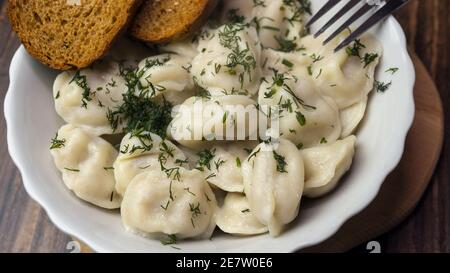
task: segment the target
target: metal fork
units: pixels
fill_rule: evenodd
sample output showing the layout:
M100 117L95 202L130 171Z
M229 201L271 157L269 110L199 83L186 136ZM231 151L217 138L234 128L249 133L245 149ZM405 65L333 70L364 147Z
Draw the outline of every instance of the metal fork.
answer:
M317 37L324 32L336 22L340 18L350 11L353 7L361 2L365 2L365 4L360 8L348 19L331 34L323 43L325 45L362 16L372 10L378 9L375 13L364 22L343 41L338 46L335 50L335 53L345 47L374 25L407 3L410 0L390 0L384 1L376 0L349 0L329 21L314 34L314 37ZM306 27L308 28L315 22L343 0L330 0L307 22ZM383 6L381 2L385 2Z

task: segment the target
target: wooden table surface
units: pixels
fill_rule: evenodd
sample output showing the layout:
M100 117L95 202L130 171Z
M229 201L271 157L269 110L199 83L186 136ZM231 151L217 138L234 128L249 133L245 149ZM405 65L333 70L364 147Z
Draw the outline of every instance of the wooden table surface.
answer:
M71 238L59 230L51 223L46 214L37 203L30 199L23 187L20 174L11 160L8 153L6 141L6 126L4 118L0 118L0 252L67 252L66 247ZM377 239L381 244L382 252L450 252L450 146L446 139L442 155L430 185L415 211L398 227ZM439 90L443 101L446 120L450 119L450 32L450 0L413 0L395 15L406 32L409 46L414 49L429 71ZM18 40L12 32L5 13L6 0L0 0L0 112L3 113L3 100L9 84L8 70L11 59L19 44ZM355 251L364 251L365 245L355 249ZM445 136L449 135L449 127L445 126Z

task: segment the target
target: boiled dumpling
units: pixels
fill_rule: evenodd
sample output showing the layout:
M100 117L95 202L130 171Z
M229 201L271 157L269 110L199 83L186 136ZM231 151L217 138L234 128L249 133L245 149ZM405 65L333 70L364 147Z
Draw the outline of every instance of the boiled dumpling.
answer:
M56 111L66 122L74 125L96 135L110 134L120 132L120 128L114 131L107 117L108 110L113 109L121 105L123 101L122 94L127 91L126 82L122 76L120 64L110 60L106 60L95 64L91 67L77 71L70 71L64 72L58 75L54 83L53 90Z
M63 180L67 187L75 193L79 198L98 206L109 209L120 208L121 199L120 195L114 190L115 182L112 166L117 156L117 152L111 144L101 138L73 125L65 125L59 131L53 142L51 152L56 166L62 172Z
M334 49L348 34L344 32L323 47L322 44L324 36L320 36L316 39L312 35L301 38L301 51L293 53L289 53L268 49L263 50L262 55L264 65L263 70L265 74L270 73L274 69L280 73L284 73L288 72L292 75L298 78L305 78L309 77L323 94L334 99L338 105L340 109L344 109L357 103L363 100L373 88L374 76L375 69L382 54L382 49L380 44L369 34L365 35L359 40L344 50L334 53Z
M342 129L341 138L343 138L347 137L353 133L356 129L364 117L367 106L368 99L366 96L362 101L355 104L347 108L341 110L340 113L340 118L342 126Z
M255 25L258 31L258 35L262 45L269 48L280 49L284 51L291 51L296 50L298 41L305 31L304 26L304 17L309 10L308 6L303 4L299 1L271 0L263 0L259 1L247 0L227 0L225 6L225 18L231 20L237 16L231 16L235 13L244 17L245 22Z
M184 100L193 95L193 83L189 73L190 61L191 59L174 54L163 54L147 58L140 62L139 66L138 75L140 75L140 82L141 88L140 92L146 92L150 98L159 98L163 95L165 99L175 104L182 103Z
M333 190L337 185L340 179L349 169L352 163L355 149L356 137L350 136L343 140L340 140L332 144L322 145L317 147L306 149L301 151L304 160L305 168L305 182L304 195L308 197L319 197Z
M245 195L241 193L228 193L226 197L223 205L218 211L216 217L216 223L219 228L226 233L244 235L253 235L260 234L268 232L267 226L261 224L258 220L253 214L251 210L247 199Z
M211 184L227 192L238 192L242 193L244 190L243 180L241 171L242 163L248 156L247 147L251 147L250 151L257 145L251 145L252 142L232 142L222 145L217 145L210 149L204 150L198 153L200 157L197 163L196 168L202 171L207 181Z
M255 28L242 24L237 23L235 24L227 24L217 29L212 37L200 41L198 49L200 53L193 59L191 71L194 82L214 96L237 94L252 95L258 91L259 83L261 76L260 62L261 48L259 44Z
M171 168L177 166L182 166L186 164L186 158L183 152L168 140L164 140L157 135L149 132L141 131L136 133L129 133L124 137L120 146L120 151L119 155L114 163L114 174L116 181L116 189L119 194L123 195L131 180L140 173L150 170L160 170L163 168Z
M191 97L176 109L176 114L168 129L168 134L175 140L182 145L195 150L199 150L209 148L214 144L215 140L245 140L247 136L252 136L256 137L257 125L256 121L258 112L256 108L256 102L246 96L240 95L227 95L213 98Z
M135 177L128 187L125 193L122 204L121 211L122 220L126 228L136 233L143 235L152 235L165 234L175 236L180 239L196 237L197 238L209 238L215 227L214 215L217 209L217 205L215 197L199 170L195 170L189 171L183 168L177 168L170 171L153 170L142 173Z
M262 109L262 105L278 106L279 110L279 114L265 113L272 119L278 119L281 137L288 139L300 147L310 147L315 146L322 142L332 142L338 139L341 133L341 125L337 106L332 99L323 96L315 89L312 81L307 79L299 79L287 73L282 74L275 71L271 79L266 79L261 86L259 93L259 104Z
M304 169L302 157L296 145L285 139L280 139L278 143L270 145L263 143L256 147L242 166L245 193L248 199L250 210L262 224L267 225L272 236L277 236L282 232L283 226L291 222L297 217L301 198L304 186Z
M382 55L382 47L374 37L369 34L364 35L361 39L356 41L345 50L334 53L334 49L338 46L340 42L348 36L348 33L344 32L331 41L326 45L322 47L322 42L325 37L324 35L317 38L310 36L304 37L302 41L306 54L311 57L311 64L302 70L309 72L323 94L334 99L338 105L340 109L344 109L364 99L373 88L375 69Z
M198 53L197 49L198 45L198 42L192 39L187 39L185 40L176 42L172 42L168 44L163 45L159 47L159 50L163 52L175 54L187 58L187 59L192 60Z
M268 48L262 51L262 58L264 61L263 72L266 76L272 74L275 69L279 73L289 73L298 77L302 78L306 78L309 76L308 73L307 68L311 63L311 58L306 53L300 52L283 52Z

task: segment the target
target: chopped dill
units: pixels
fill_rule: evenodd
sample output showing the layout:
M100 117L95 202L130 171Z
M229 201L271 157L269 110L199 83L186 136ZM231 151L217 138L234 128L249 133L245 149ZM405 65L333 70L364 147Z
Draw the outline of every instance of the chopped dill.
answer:
M147 87L142 86L140 81L146 71L155 66L161 66L170 60L170 57L163 57L165 58L147 59L143 68L136 68L120 66L120 75L125 81L128 90L123 95L123 103L119 106L113 109L108 109L107 113L107 117L113 131L117 130L122 123L124 126L124 132L127 133L137 129L143 129L146 131L154 133L164 138L166 134L166 128L172 119L171 115L172 107L171 103L167 101L163 98L162 102L158 103L151 100L156 93L165 90L160 86L155 86L149 82Z
M387 83L382 82L375 80L374 84L374 88L375 88L377 92L379 92L383 93L389 89L392 83L392 81L391 81Z
M241 48L240 41L241 43L241 39L237 32L244 30L247 25L240 23L229 23L224 26L223 30L219 31L219 41L222 46L232 51L227 57L227 61L226 66L230 75L236 75L238 67L242 67L244 72L238 73L239 81L242 88L245 80L245 74L248 78L248 82L252 80L251 74L251 70L256 68L256 60L249 48L248 44L246 44L245 48Z
M306 125L306 119L304 115L299 111L294 112L296 113L296 118L298 122L302 127Z
M219 158L218 160L214 162L215 168L216 166L217 171L219 171L220 166L221 166L226 163L226 161Z
M356 56L361 58L360 54L360 50L367 47L365 45L361 43L359 39L356 39L351 47L347 47L346 50L346 54L347 52L348 56Z
M58 134L57 132L55 136L51 141L51 145L50 150L55 149L59 149L65 146L66 140L67 139L58 139Z
M291 68L295 65L293 63L285 59L283 59L282 62L282 64L289 68Z
M82 89L83 89L82 98L82 103L81 107L86 108L87 108L87 103L90 101L92 101L91 94L91 90L87 82L87 78L85 75L81 75L81 73L78 69L75 74L71 81L69 83L70 85L73 81L74 82Z
M168 238L165 240L164 240L160 242L164 245L168 245L177 244L177 236L173 234L172 235L168 235Z
M393 67L388 69L384 72L389 73L391 73L393 75L398 72L399 68L395 67Z
M188 159L183 160L181 159L176 159L175 162L175 164L181 167L183 167L184 164L188 165L189 161L188 163Z
M69 168L65 167L64 169L68 171L75 172L80 172L80 170L79 169Z
M279 50L285 52L291 52L297 50L298 46L294 39L292 40L286 39L288 38L279 37L275 37L276 40L279 45Z
M192 192L191 192L189 187L183 189L193 196L196 196L196 194Z
M197 160L197 165L196 169L203 171L205 170L205 166L208 170L211 170L211 162L215 155L216 150L214 149L206 149L204 150L199 152L196 154L200 157L198 161Z
M254 156L256 159L257 154L261 151L261 148L260 148L254 152L248 157L248 161L250 161Z
M379 56L377 53L366 53L362 59L362 61L364 64L364 68L365 68L371 63L376 60Z
M286 168L287 164L288 165L285 160L285 157L284 157L280 155L274 151L273 152L274 158L277 164L277 171L283 173L287 173Z

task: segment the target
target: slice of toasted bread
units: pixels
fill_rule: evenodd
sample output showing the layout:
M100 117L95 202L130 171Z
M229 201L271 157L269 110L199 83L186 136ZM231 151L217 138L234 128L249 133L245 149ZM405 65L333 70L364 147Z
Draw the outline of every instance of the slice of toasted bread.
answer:
M145 0L141 8L133 22L130 28L131 35L141 40L152 43L162 43L172 41L177 39L181 39L202 25L202 24L209 16L219 1L217 0Z
M50 1L44 0L9 0L7 11L12 27L30 54L51 68L63 70L84 68L103 56L121 31L125 27L139 7L141 0L54 0Z

